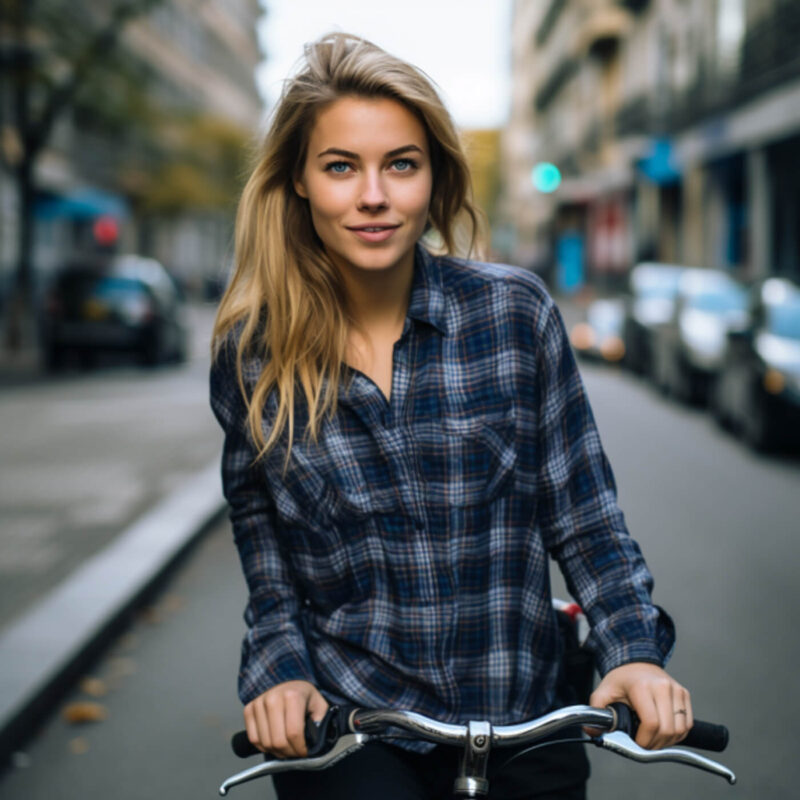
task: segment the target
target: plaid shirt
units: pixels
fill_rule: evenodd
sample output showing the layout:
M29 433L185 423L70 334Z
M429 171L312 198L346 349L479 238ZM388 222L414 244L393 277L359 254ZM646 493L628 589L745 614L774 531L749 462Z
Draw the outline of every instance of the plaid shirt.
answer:
M330 701L411 709L447 720L488 719L501 724L543 713L553 705L561 648L550 598L548 554L555 558L591 624L590 642L602 673L629 661L665 662L675 640L670 618L650 601L651 576L617 506L615 485L558 311L538 277L519 269L431 255L418 246L410 303L403 332L395 347L390 401L366 375L350 369L335 417L324 422L318 444L295 440L287 474L283 474L285 448L278 447L253 467L254 450L245 430L245 409L235 377L231 347L224 348L211 373L211 405L226 434L221 470L237 545L250 592L238 690L244 704L279 682L302 678L315 684ZM245 386L251 391L262 364L255 358L245 362ZM264 430L268 433L277 403L273 394L264 408ZM302 432L308 414L296 403L296 429Z

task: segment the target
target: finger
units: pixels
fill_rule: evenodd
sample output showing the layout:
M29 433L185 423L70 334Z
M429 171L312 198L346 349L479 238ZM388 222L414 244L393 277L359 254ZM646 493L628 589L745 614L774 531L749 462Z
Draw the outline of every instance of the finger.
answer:
M253 704L253 711L257 728L257 747L264 752L272 751L272 743L270 733L270 726L263 696L259 697Z
M691 693L684 688L685 698L685 707L687 711L687 733L694 725L694 719L693 708L691 698Z
M675 733L675 738L674 743L684 740L693 724L693 720L689 692L683 687L678 685L675 692L676 702Z
M659 721L658 730L651 745L652 749L660 749L673 743L676 739L676 711L679 702L675 696L675 689L676 685L671 679L657 682L653 687L653 694Z
M307 697L301 692L289 692L285 698L285 712L284 725L288 748L292 757L305 757L307 753L307 746L305 740L305 719L307 707Z
M252 701L244 707L244 717L245 727L248 739L252 745L261 751L263 751L259 735L257 723Z
M670 746L676 744L686 738L687 735L694 723L689 692L682 686L676 682L673 682L673 699L674 709L673 713L674 719L673 731L665 745Z
M312 693L308 701L308 710L312 718L316 722L320 722L324 717L329 707L329 703L325 699L321 693L315 689Z
M268 715L271 744L270 750L281 757L286 757L291 755L285 733L285 701L283 691L275 691L267 694L265 698L265 703Z
M646 749L651 749L657 737L660 725L660 719L655 697L649 687L636 686L632 690L630 696L631 705L639 718L640 722L635 740L638 745Z
M624 697L610 692L598 687L591 695L589 699L589 705L595 708L604 709L608 708L614 702L625 701ZM604 733L606 729L589 726L584 726L583 731L588 735L592 737L599 736Z

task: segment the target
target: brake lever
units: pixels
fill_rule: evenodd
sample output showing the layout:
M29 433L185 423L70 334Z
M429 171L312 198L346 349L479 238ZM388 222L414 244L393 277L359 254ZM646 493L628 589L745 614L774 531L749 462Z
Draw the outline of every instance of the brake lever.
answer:
M311 770L320 770L331 766L341 759L362 748L371 737L367 734L357 733L341 736L331 749L323 755L310 758L286 759L274 759L240 772L226 779L220 787L219 794L224 797L230 788L263 776L296 769Z
M629 735L621 731L615 731L595 737L590 737L589 741L597 746L621 756L635 761L647 763L664 762L670 762L679 763L697 768L723 777L733 786L736 782L736 777L734 773L723 765L692 751L681 748L667 748L659 750L648 750L641 747L632 740Z

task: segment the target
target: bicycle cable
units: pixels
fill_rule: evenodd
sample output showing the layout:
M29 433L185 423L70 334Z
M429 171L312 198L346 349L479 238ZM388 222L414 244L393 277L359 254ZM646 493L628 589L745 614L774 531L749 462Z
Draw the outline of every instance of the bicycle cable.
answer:
M515 753L497 768L498 772L504 769L514 760L519 757L527 754L536 750L558 744L583 743L587 742L587 738L577 738L559 739L543 742L533 745Z

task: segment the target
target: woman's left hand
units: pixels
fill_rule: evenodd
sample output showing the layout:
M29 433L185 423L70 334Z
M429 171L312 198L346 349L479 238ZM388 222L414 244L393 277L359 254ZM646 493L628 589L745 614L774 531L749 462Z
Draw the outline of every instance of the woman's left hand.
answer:
M602 709L615 702L622 702L632 707L640 719L640 724L635 742L646 749L658 749L672 745L682 740L694 724L689 692L672 678L660 667L650 663L636 662L623 665L608 672L591 695L590 705Z

